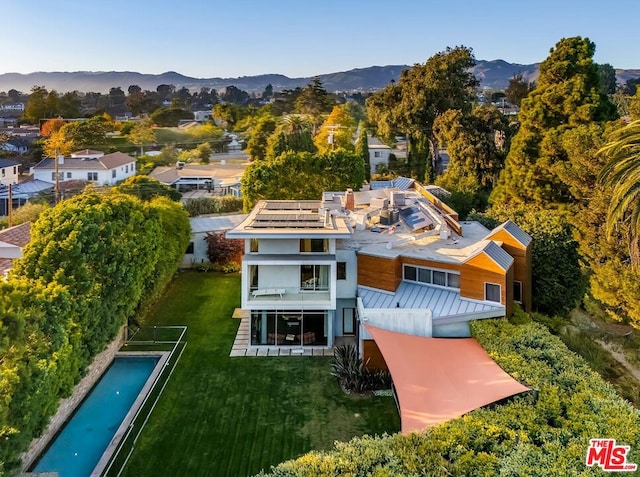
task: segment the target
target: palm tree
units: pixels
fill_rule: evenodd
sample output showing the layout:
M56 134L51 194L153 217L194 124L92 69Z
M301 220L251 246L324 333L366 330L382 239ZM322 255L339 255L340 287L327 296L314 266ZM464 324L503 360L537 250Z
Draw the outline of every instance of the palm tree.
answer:
M611 201L608 211L606 229L609 234L622 222L628 222L629 229L630 251L632 262L636 265L640 265L640 120L635 120L612 134L610 141L599 151L608 157L609 161L602 170L600 174L600 182L612 190Z

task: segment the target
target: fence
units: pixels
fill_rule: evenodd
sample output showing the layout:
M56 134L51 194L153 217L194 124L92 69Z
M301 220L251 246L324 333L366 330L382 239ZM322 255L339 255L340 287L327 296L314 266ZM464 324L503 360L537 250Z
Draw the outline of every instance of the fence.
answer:
M127 352L146 351L168 352L169 356L161 372L157 375L150 391L139 408L125 434L118 444L108 464L100 475L106 476L113 475L120 476L134 451L136 443L157 404L187 345L186 334L187 326L153 326L151 327L141 327L134 330L129 330L128 337L122 350Z

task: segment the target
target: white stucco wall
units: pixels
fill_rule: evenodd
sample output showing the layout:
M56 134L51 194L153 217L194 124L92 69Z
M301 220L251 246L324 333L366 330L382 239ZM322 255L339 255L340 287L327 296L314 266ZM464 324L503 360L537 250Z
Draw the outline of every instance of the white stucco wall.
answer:
M351 250L336 250L336 262L346 262L346 280L337 280L336 286L337 288L337 299L350 298L355 298L357 290L357 259L355 251Z
M5 186L19 183L18 182L18 172L19 166L16 164L15 166L11 166L0 168L0 183Z
M271 240L267 239L259 239L259 254L298 254L300 250L300 243L299 239L275 239Z
M136 174L135 167L135 161L128 164L115 168L117 176L113 177L113 169L109 170L86 168L88 169L65 169L63 165L60 165L59 172L61 174L60 181L79 180L88 181L88 172L97 172L97 184L105 184L112 185ZM52 169L33 169L34 179L51 183L55 181Z

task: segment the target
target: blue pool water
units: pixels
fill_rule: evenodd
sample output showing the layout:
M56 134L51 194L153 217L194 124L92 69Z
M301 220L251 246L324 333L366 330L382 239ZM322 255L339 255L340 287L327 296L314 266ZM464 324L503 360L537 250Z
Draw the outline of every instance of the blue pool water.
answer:
M60 477L88 477L99 461L159 360L157 355L147 357L117 357L97 384L36 465L33 472L58 472Z

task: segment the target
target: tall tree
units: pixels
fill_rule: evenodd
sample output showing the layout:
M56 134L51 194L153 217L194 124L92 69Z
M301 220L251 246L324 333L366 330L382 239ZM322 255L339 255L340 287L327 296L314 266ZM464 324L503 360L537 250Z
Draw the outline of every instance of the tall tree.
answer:
M267 142L267 159L273 159L286 152L306 152L315 153L316 151L311 131L311 125L307 116L293 114L285 116Z
M609 95L615 93L617 85L616 72L612 65L607 63L603 64L598 64L598 69L600 76L600 81L601 89L602 93Z
M640 87L634 96L631 97L628 103L628 113L632 120L640 120Z
M144 146L149 146L155 143L156 141L155 133L152 127L153 123L150 119L146 119L136 123L136 124L130 132L127 137L130 142L140 147L140 154L144 155Z
M260 199L317 199L321 197L323 191L330 190L340 191L350 187L358 191L365 180L364 161L353 153L340 149L326 154L317 155L306 152L296 152L288 151L273 159L252 162L247 167L242 178L242 192L245 211L249 211Z
M60 129L52 134L45 143L44 150L48 157L55 157L55 148L61 154L67 154L77 149L88 148L98 149L103 148L107 145L107 138L106 134L114 130L115 126L111 118L105 115L99 115L86 120L68 123L64 124Z
M46 88L42 86L34 86L31 90L24 112L24 118L31 123L36 123L41 119L51 118L51 115L48 114L46 101L48 94L48 92Z
M169 99L174 92L176 88L175 85L165 84L161 84L157 86L156 91L162 100L165 100Z
M522 100L535 88L535 83L533 83L526 81L521 73L517 73L509 80L509 84L505 90L505 97L510 103L520 107Z
M609 161L602 171L601 176L602 183L611 188L612 194L607 217L607 230L610 234L621 224L627 223L629 227L630 253L634 264L640 265L640 120L636 120L615 132L610 142L600 151L608 157Z
M598 67L592 59L596 46L586 38L574 37L561 40L551 51L549 56L540 66L540 73L536 87L523 101L519 117L520 127L513 140L498 186L493 191L491 198L493 203L522 202L537 202L543 204L554 202L572 202L567 186L559 179L556 169L559 162L566 161L568 155L560 139L565 130L595 121L605 121L616 117L616 108L601 91Z
M308 86L303 89L295 101L295 112L299 114L309 115L309 116L318 118L325 114L328 114L332 110L333 102L328 93L324 87L321 80L316 76Z
M350 150L354 148L353 142L356 126L353 118L344 105L337 105L333 107L332 111L319 129L314 139L314 143L318 151L322 153L339 148Z
M437 139L433 130L433 126L435 119L449 109L470 110L475 98L475 91L479 83L470 69L476 64L471 48L461 47L449 48L433 56L424 64L415 65L411 68L402 72L399 81L382 89L367 100L367 105L371 110L370 117L385 136L394 131L399 131L419 141L422 136L428 140L434 170L440 167Z
M78 118L80 115L81 104L81 100L79 95L77 91L64 93L59 99L58 104L58 114L65 118Z
M220 97L221 100L234 105L243 106L248 103L250 98L249 94L245 91L240 89L235 86L231 85L226 87L224 93Z
M367 132L364 121L361 121L358 127L358 135L355 146L355 154L363 160L365 165L365 179L370 182L371 179L371 172L370 155L368 147L368 137Z
M510 130L508 119L494 106L481 105L476 107L467 115L458 110L449 110L435 120L434 128L439 141L446 146L449 157L449 163L445 172L436 178L436 183L453 194L451 198L455 204L449 203L462 217L472 209L482 210L486 208L488 195L497 181L504 164L510 137Z
M251 132L251 136L247 143L246 151L252 160L265 160L267 153L267 145L269 137L272 135L276 128L276 120L270 115L260 119Z

